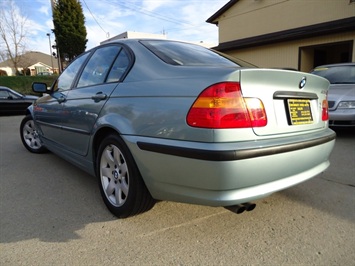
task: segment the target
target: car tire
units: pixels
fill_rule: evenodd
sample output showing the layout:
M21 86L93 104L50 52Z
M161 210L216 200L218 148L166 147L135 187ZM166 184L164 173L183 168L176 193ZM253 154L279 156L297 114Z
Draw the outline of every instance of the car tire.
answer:
M20 127L20 134L22 142L26 149L33 153L42 153L47 152L47 150L44 146L38 135L38 131L34 123L33 119L31 115L27 115L22 121Z
M117 135L109 135L101 142L98 151L96 166L97 175L99 183L100 192L107 207L113 214L119 218L124 218L144 212L154 207L155 201L151 196L144 182L132 156L128 148L122 139Z

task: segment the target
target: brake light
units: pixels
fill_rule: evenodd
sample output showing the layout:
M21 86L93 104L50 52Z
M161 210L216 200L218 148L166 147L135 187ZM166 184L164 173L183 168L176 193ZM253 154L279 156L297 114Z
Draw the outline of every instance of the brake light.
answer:
M325 98L325 100L323 100L322 105L322 121L327 121L329 119L328 106L328 102Z
M237 128L262 127L267 124L267 118L263 104L260 99L254 98L243 98L241 91L240 83L234 82L224 82L222 83L214 84L203 91L198 97L190 109L187 116L187 124L193 127L208 128L218 129L223 128Z

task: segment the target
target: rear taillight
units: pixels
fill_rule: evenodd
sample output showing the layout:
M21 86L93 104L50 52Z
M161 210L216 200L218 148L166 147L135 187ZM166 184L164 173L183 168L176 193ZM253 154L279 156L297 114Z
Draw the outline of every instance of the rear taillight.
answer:
M327 100L323 100L322 105L322 121L327 121L329 119L328 108L328 102Z
M237 128L262 127L267 124L267 119L263 103L258 98L242 98L240 83L234 82L224 82L222 83L214 84L203 91L198 97L189 111L187 118L187 124L193 127L221 129L222 128Z

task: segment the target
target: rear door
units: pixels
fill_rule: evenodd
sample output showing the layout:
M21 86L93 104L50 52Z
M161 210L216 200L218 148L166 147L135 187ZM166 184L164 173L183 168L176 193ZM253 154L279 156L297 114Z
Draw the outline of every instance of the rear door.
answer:
M296 71L275 70L265 69L245 69L241 71L240 81L242 93L244 97L256 97L263 101L267 116L267 125L264 127L258 127L252 128L255 134L261 136L290 133L302 131L306 131L315 130L326 127L327 121L322 121L322 113L326 100L329 83L326 79L318 77L314 75Z
M127 69L130 62L128 52L119 45L107 45L99 48L93 53L79 77L75 86L69 91L63 106L63 112L67 113L69 118L62 121L62 144L68 150L84 156L88 150L89 142L93 128L102 108L110 96L112 92L119 83L123 75Z

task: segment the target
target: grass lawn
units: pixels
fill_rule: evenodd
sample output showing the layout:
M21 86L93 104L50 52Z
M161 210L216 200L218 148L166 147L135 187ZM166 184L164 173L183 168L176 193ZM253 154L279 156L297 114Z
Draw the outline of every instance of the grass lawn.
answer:
M3 86L8 87L14 90L23 94L38 95L32 91L32 83L35 82L43 82L47 84L50 87L57 77L57 75L52 75L54 76L0 76L0 86Z

